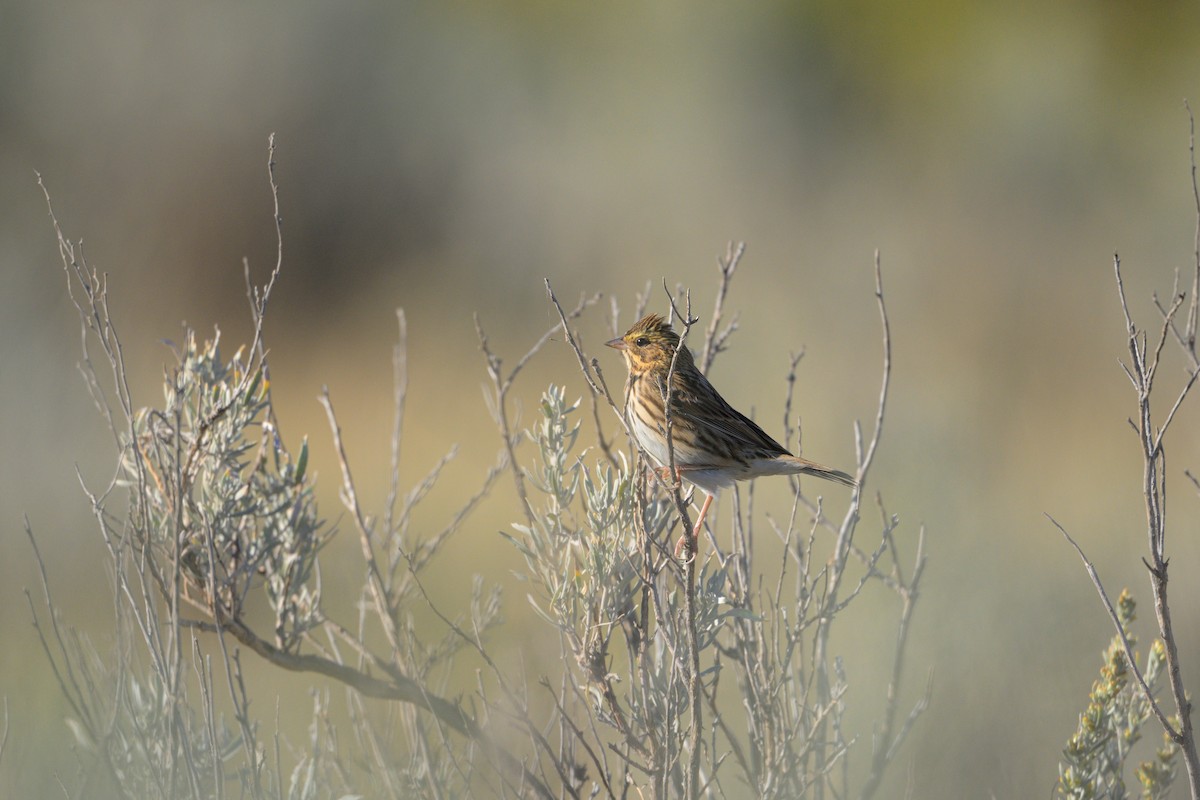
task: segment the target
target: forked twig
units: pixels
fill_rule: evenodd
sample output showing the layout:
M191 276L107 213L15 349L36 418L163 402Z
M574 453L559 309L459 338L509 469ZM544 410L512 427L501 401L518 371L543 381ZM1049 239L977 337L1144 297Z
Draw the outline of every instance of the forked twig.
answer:
M725 345L729 337L737 328L737 317L722 331L718 331L729 286L746 248L745 242L729 242L725 256L717 259L720 274L714 308L705 336L704 345L699 363L700 372L707 374L717 355L725 349Z

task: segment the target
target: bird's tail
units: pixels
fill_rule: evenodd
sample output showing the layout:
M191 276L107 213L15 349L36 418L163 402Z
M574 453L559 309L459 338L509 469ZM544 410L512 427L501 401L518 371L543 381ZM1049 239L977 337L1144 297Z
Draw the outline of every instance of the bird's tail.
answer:
M787 458L794 464L796 473L810 475L835 482L853 488L857 487L857 482L854 477L845 472L835 469L801 458L792 456Z

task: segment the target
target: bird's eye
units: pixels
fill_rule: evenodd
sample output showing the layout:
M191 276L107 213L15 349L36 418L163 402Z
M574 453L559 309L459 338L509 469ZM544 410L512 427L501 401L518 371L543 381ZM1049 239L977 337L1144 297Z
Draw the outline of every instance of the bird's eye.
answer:
M642 347L647 346L650 342L648 337L644 336L637 338L635 342L636 346Z

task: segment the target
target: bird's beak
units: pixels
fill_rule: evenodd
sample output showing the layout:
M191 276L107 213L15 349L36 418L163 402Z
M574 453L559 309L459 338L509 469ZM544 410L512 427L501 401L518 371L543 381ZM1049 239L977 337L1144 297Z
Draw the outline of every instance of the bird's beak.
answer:
M628 345L623 338L616 338L604 343L608 346L618 350L624 351L628 349Z

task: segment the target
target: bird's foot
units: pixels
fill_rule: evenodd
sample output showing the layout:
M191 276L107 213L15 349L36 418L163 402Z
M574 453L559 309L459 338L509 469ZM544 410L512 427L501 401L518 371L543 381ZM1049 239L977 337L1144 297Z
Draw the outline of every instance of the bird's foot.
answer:
M697 550L698 539L694 536L684 532L679 538L676 543L674 550L675 557L678 559L688 560L695 557Z

